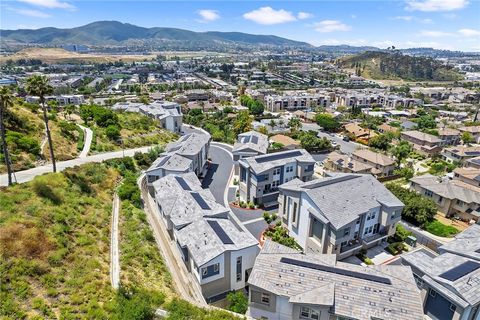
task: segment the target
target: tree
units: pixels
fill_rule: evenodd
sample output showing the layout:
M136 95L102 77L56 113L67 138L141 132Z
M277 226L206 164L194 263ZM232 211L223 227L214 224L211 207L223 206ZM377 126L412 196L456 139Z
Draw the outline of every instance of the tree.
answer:
M475 141L474 140L474 139L471 133L469 132L465 132L463 133L461 138L464 144L469 144Z
M300 143L302 147L306 150L310 152L318 152L330 149L332 147L331 143L326 137L318 138L315 131L309 131L307 132L302 132L300 135Z
M12 170L8 148L6 138L6 132L4 119L4 115L6 111L9 107L13 106L14 102L14 98L9 88L3 85L0 89L0 134L3 154L7 169L8 185L12 185Z
M246 110L245 110L238 112L238 113L234 123L234 127L233 129L236 135L249 131L252 129L252 117L251 119L249 112Z
M45 129L49 146L51 160L52 162L53 172L56 172L56 164L52 140L48 122L47 108L45 104L45 96L53 93L53 86L49 85L48 80L45 76L39 75L34 75L28 78L27 78L25 87L28 94L39 97L39 101L42 106L43 115L43 119L45 124Z
M408 157L408 155L412 152L412 148L410 144L406 141L400 141L400 143L392 148L391 151L392 155L397 159L397 165L401 165L400 164L404 159Z
M320 113L315 116L315 119L318 125L322 127L324 130L329 131L333 131L337 130L340 126L340 124L336 121L332 115L325 113Z
M380 135L373 137L369 140L369 146L380 150L384 150L384 151L388 149L392 140L388 135L384 134L380 134Z
M432 116L428 115L423 115L418 118L417 125L418 129L432 129L436 128L437 125L435 120Z
M299 118L295 117L294 117L289 120L288 125L290 129L292 132L297 131L302 128L302 124Z
M66 118L70 119L71 113L72 115L75 110L75 105L71 104L69 104L64 107L65 118Z
M237 292L232 292L228 293L227 298L228 303L229 301L229 305L228 309L231 311L242 314L245 314L248 308L248 299L244 292L240 291L235 291Z

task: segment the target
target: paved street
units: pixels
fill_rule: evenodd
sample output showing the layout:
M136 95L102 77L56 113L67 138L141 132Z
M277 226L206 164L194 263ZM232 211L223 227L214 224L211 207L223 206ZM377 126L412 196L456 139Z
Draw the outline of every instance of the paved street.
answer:
M113 201L112 211L111 228L111 237L110 254L111 258L110 265L110 274L112 286L115 290L119 288L120 278L120 273L119 250L119 217L120 203L118 195L115 193Z
M319 130L318 135L320 137L326 137L327 139L335 141L340 147L340 151L344 153L349 154L353 153L360 145L356 143L349 141L350 142L343 141L343 139L339 137L334 134L330 134Z
M231 153L232 148L228 146L223 145L212 142L209 155L212 160L212 162L208 171L202 181L202 188L209 188L217 201L218 202L224 204L225 191L233 168L233 161Z
M80 158L84 158L87 157L90 150L93 137L93 132L90 128L82 126L83 125L77 124L84 132L84 145L83 149L79 155L78 157Z
M87 163L96 162L102 162L102 161L116 158L120 158L124 156L133 156L135 152L140 152L144 153L151 149L151 145L147 147L144 147L129 149L122 151L118 151L103 153L85 157L86 158L78 158L70 160L65 161L57 162L57 171L63 171L64 169ZM30 181L36 176L51 172L52 172L52 168L51 164L45 165L26 170L20 171L15 173L14 180L18 183L22 183ZM8 179L6 174L2 174L0 177L0 186L8 186Z

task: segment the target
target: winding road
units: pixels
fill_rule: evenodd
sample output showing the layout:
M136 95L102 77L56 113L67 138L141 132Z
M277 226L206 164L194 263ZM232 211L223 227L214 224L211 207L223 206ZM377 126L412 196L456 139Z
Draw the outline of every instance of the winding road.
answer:
M90 128L77 124L77 126L81 128L84 132L84 144L83 149L79 155L78 158L83 158L87 157L90 150L93 137L93 132Z

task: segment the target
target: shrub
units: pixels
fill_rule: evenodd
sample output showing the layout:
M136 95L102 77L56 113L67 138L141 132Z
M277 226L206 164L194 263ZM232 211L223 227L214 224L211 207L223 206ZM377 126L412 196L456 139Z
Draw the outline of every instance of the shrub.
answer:
M397 255L402 253L404 251L405 247L403 243L404 242L395 242L390 244L386 247L386 250L393 255Z
M240 203L239 204L241 208L246 208L247 206L247 205L244 201L240 201Z
M138 208L140 208L142 203L140 193L140 191L136 182L136 176L132 174L128 174L124 179L120 187L119 187L117 192L120 199L123 200L129 200L132 204Z
M62 194L62 190L66 187L66 182L62 174L57 173L55 174L51 174L47 176L37 176L32 182L32 186L35 193L39 196L50 200L55 204L60 204L63 200Z
M255 208L255 204L251 201L249 203L248 201L248 206L250 209L254 209Z
M231 311L242 314L245 314L247 310L248 306L248 298L243 291L235 291L237 292L232 292L228 293L227 298L227 300L229 303L228 309Z
M114 125L110 125L106 128L105 132L108 139L113 140L118 140L120 137L120 130L118 126Z

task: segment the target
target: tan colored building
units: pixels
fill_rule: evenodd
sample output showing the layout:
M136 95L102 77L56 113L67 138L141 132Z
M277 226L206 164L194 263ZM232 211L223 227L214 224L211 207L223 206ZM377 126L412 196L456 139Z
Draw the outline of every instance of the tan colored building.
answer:
M442 140L437 137L433 135L422 132L415 130L405 131L401 133L401 139L402 139L412 144L413 148L417 151L423 154L430 155L436 154L440 152L442 148Z
M395 161L389 157L383 154L372 151L368 149L357 149L352 155L353 159L368 165L372 167L371 173L377 177L384 177L393 175L393 172L395 168Z
M328 171L348 173L371 173L372 166L353 159L349 156L335 151L330 153L325 161L324 165L324 169Z
M465 132L469 132L473 137L476 143L480 143L480 126L466 126L458 128L462 135Z
M470 167L464 167L460 168L456 168L454 171L454 180L458 180L476 187L480 187L480 169L478 169Z
M297 149L301 148L300 146L300 142L291 138L291 137L285 135L279 134L273 136L269 139L271 143L278 143L282 144L284 149L289 150Z
M367 129L362 128L358 123L349 123L344 126L345 131L356 139L362 139L367 141L371 138L377 135L373 130Z

